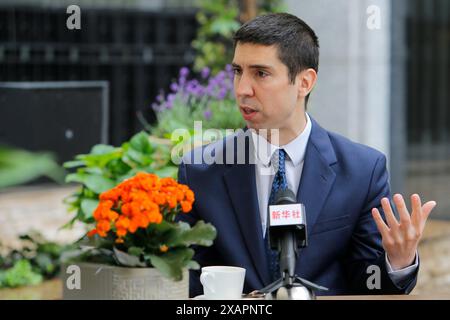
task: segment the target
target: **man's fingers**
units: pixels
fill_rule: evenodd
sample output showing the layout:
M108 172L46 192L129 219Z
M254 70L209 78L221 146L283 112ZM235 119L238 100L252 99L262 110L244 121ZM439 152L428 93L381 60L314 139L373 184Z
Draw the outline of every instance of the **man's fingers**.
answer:
M396 194L395 196L394 194L394 200L400 219L400 224L404 227L408 227L411 222L411 219L407 208L403 198L400 194Z
M375 208L373 208L372 211L372 215L374 219L378 229L381 234L383 238L387 237L390 230L388 226L385 223L381 216L380 212Z
M420 227L422 219L421 211L422 212L421 200L418 194L413 194L411 197L411 204L412 208L411 219L412 223L417 227Z
M382 206L385 214L388 225L391 229L394 228L394 229L398 228L398 222L394 215L392 210L388 199L387 198L383 198L381 201Z
M412 210L411 219L413 224L421 230L423 230L425 224L431 212L437 204L435 201L430 201L426 203L422 206L420 196L417 194L413 194L411 197L412 206Z
M425 223L429 216L431 212L437 204L435 201L430 201L426 203L425 203L422 208L422 222Z

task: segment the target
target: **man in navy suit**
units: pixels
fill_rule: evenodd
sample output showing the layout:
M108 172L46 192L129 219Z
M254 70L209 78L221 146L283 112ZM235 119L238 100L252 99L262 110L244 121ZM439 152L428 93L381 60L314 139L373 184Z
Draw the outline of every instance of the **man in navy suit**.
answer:
M308 246L300 251L296 267L297 275L330 289L317 294L392 294L409 293L415 286L419 264L417 249L427 218L436 203L431 201L422 206L418 194L411 196L411 215L401 195L395 195L392 200L398 212L399 220L393 215L385 156L372 148L356 143L324 129L306 113L306 105L317 78L319 54L318 40L313 30L299 18L289 14L270 14L258 17L242 26L235 35L235 51L232 65L235 73L234 85L236 100L247 126L244 130L206 147L198 148L184 156L179 168L179 181L190 186L196 198L192 212L180 218L190 223L201 220L212 223L217 228L217 237L212 247L196 247L195 259L203 266L214 265L240 266L246 268L245 292L261 289L273 281L273 276L265 240L267 235L267 210L273 192L283 185L296 193L297 201L305 205L306 211ZM199 278L200 270L190 271L190 295L195 296L203 293ZM379 285L370 286L368 281L374 270L379 270ZM209 160L205 162L205 153L208 149Z

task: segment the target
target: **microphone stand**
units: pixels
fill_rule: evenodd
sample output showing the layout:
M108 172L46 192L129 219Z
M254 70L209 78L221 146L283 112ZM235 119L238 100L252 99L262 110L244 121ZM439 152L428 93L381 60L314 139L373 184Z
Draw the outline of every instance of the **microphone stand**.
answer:
M318 290L327 292L328 288L321 286L302 278L295 274L295 266L298 254L296 246L287 246L284 248L288 248L287 252L282 252L285 250L281 250L280 255L280 270L284 270L281 277L259 291L259 293L265 294L265 299L276 299L299 300L312 300L316 298L315 293ZM289 238L294 237L293 233L286 233L281 240L283 242L289 241ZM293 255L294 259L289 259L288 257ZM292 239L290 243L295 243Z
M295 274L295 268L298 256L298 247L305 248L307 244L306 225L295 225L292 231L288 232L279 233L274 236L278 245L279 254L280 270L282 274L280 278L262 289L256 292L263 295L267 299L307 300L312 300L316 298L315 291L328 291L328 288L321 286L302 278ZM293 202L294 198L292 198L293 194L286 193L284 198L281 192L276 202L278 204ZM270 240L271 245L272 247L272 240Z

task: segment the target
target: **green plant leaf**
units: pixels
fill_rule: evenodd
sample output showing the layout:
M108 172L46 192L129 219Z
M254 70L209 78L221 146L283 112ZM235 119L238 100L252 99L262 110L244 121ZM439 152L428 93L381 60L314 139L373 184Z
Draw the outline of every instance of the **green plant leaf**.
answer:
M211 32L219 34L228 37L232 35L232 33L239 29L240 24L237 22L231 19L227 18L219 18L214 21L211 26Z
M77 172L72 174L67 175L66 182L76 182L84 184L88 188L94 192L98 194L113 188L115 185L115 181L106 177L99 175L91 175Z
M186 267L191 270L199 270L201 266L196 261L192 260L190 261L189 261Z
M182 280L183 269L188 267L188 265L195 266L190 262L194 254L194 250L187 248L178 248L173 250L170 250L164 254L160 255L149 255L147 256L153 266L156 268L165 276L176 281Z
M160 177L171 177L175 179L177 179L178 171L178 167L171 166L167 166L163 168L155 171L154 173Z
M68 263L86 262L86 261L103 263L110 264L115 264L117 259L113 258L114 254L112 250L102 248L98 248L90 246L81 246L78 248L73 248L63 251L60 258L61 263L70 264Z
M130 158L133 161L141 165L145 166L151 164L152 160L152 159L150 156L150 155L145 154L132 148L129 148L129 149L125 151L124 156L126 156Z
M94 192L99 194L103 192L113 188L115 185L115 181L106 177L97 175L89 175L85 181L86 186Z
M4 271L2 276L0 277L2 286L11 287L15 287L27 285L35 285L41 283L43 279L42 275L39 274L33 271L31 265L29 261L24 259L16 261L13 267Z
M113 176L117 176L125 174L131 170L131 168L129 165L122 161L121 157L120 159L114 159L107 164L107 167L110 171Z
M21 184L35 179L41 176L46 176L58 182L63 182L64 178L64 169L56 163L54 156L49 153L34 153L23 150L14 149L6 147L0 146L0 188L8 187Z
M64 168L72 168L82 166L86 165L85 164L85 162L81 160L75 160L71 161L68 161L63 164Z
M98 167L88 167L84 169L84 173L95 175L103 175L104 172L103 172L102 168Z
M130 267L144 267L146 266L145 262L140 261L139 257L129 254L120 250L115 247L113 248L114 256L114 257L119 265Z
M50 274L55 271L56 266L53 262L50 255L49 254L39 253L35 258L36 263L40 270L45 274Z
M103 168L110 162L121 157L123 151L119 148L114 148L114 151L110 152L111 153L93 154L94 153L75 156L77 160L84 161L86 167L94 167Z
M149 138L148 134L144 132L140 132L132 137L129 143L130 143L131 148L144 154L151 154L152 152L152 146L149 140Z
M93 214L99 203L99 200L85 198L81 200L81 209L83 213L84 219L88 219L94 216L93 215Z
M112 146L103 144L98 144L94 146L93 146L91 150L91 154L96 155L102 155L109 154L116 151L116 148Z
M170 247L185 246L196 245L207 246L211 246L217 234L215 227L211 224L203 221L198 221L192 228L188 223L182 222L177 222L176 230L172 230L168 239L166 239L165 244Z

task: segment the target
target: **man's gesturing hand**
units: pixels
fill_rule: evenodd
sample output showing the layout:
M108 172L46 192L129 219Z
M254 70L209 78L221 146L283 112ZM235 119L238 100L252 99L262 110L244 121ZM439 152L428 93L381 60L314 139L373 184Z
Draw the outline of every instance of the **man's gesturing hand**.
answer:
M388 199L384 198L380 201L385 214L387 226L383 220L378 209L374 208L372 210L373 217L382 236L382 244L387 254L390 263L393 270L397 270L405 268L413 264L418 245L420 240L428 217L432 210L436 205L436 201L429 201L422 206L420 197L416 194L411 196L412 212L410 216L403 198L400 194L396 194L393 199L401 220L398 222L393 212Z

